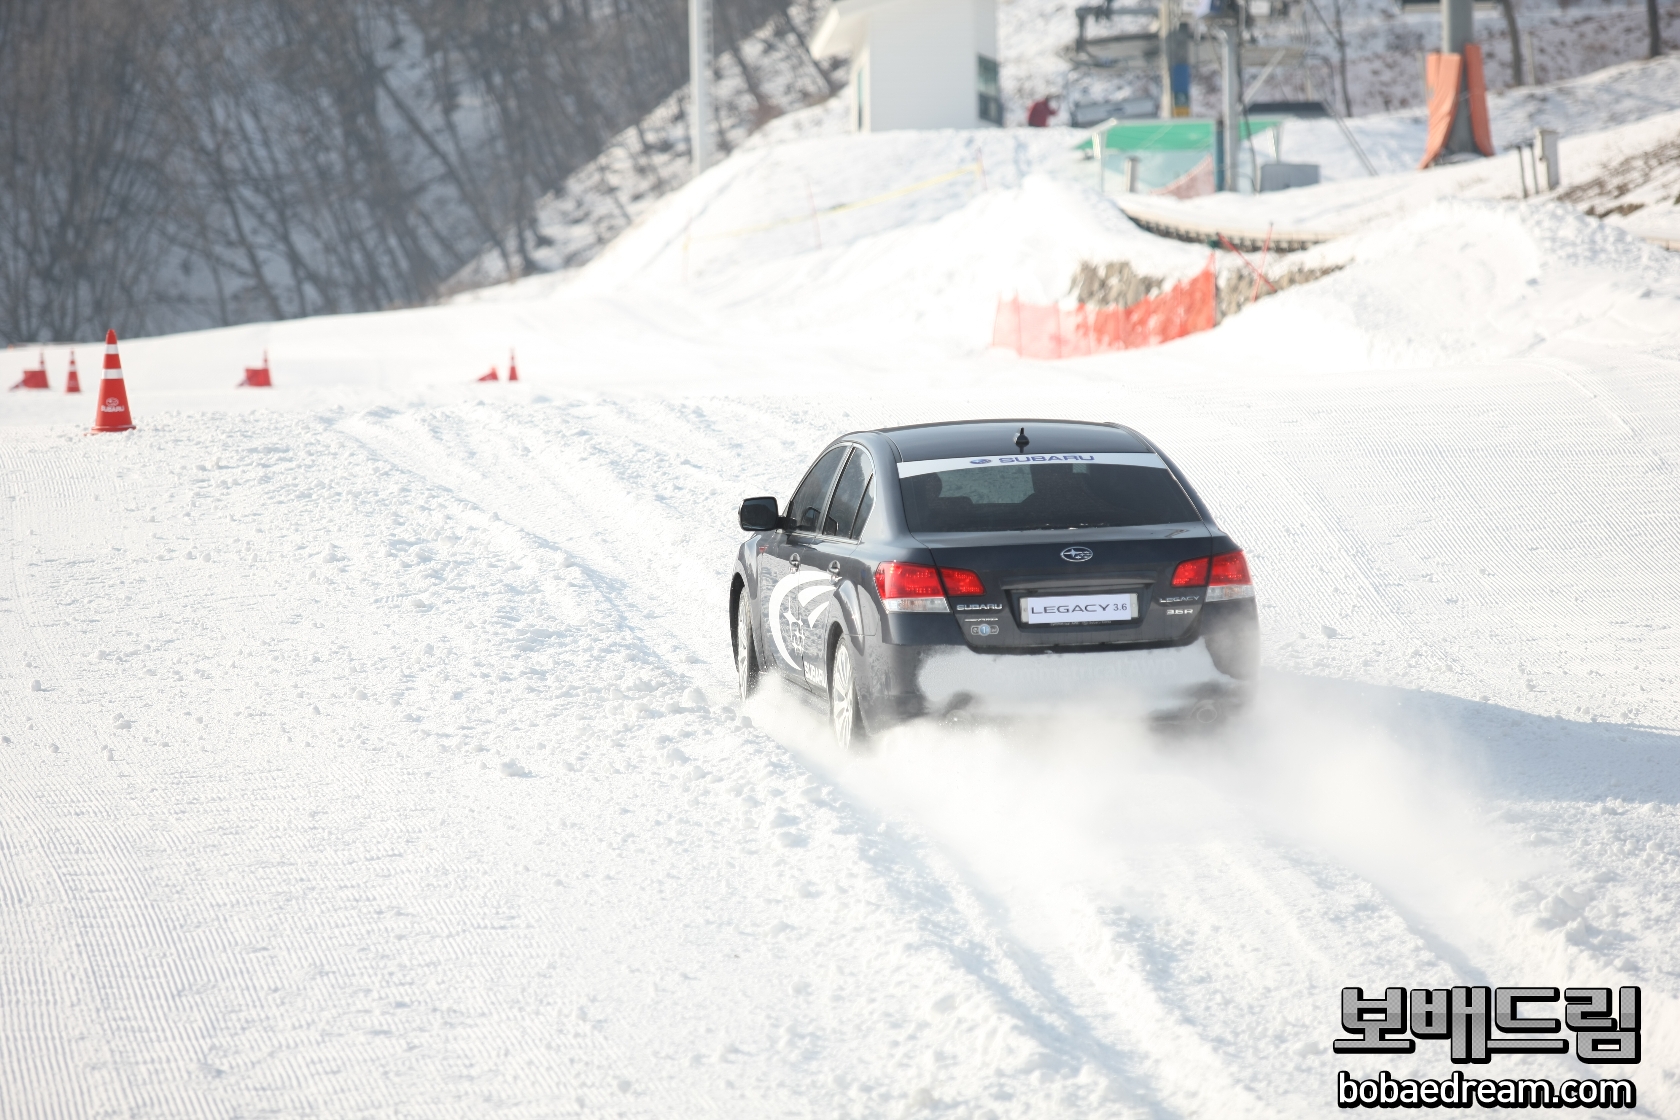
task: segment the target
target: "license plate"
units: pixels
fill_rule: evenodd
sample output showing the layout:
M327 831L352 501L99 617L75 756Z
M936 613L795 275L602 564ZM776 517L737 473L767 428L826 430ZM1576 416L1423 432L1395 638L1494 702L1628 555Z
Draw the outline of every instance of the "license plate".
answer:
M1133 592L1077 595L1023 597L1020 601L1021 621L1029 625L1131 621L1137 617L1137 596Z

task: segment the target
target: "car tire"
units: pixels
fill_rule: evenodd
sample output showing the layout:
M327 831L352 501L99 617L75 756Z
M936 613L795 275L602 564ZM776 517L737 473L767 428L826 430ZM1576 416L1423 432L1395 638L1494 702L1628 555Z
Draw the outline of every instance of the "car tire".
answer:
M848 643L842 634L835 643L830 660L829 683L829 703L830 725L837 745L844 751L859 752L866 750L868 745L857 694L855 663Z
M753 636L751 617L751 603L744 586L737 597L735 636L735 649L739 696L744 701L749 699L758 691L761 669Z

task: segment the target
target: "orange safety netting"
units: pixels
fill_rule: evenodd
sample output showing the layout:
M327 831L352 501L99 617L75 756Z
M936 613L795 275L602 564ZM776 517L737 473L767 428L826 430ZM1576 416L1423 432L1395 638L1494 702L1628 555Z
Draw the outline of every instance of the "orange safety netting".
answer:
M1420 169L1430 166L1444 151L1453 125L1461 88L1466 88L1473 142L1484 156L1494 155L1488 116L1482 54L1477 44L1466 44L1463 55L1431 53L1426 57L1426 79L1429 89L1429 113L1425 155L1418 165Z
M1093 308L1081 303L1072 308L1024 303L1017 297L999 300L994 326L993 345L1013 350L1023 357L1039 359L1060 359L1155 345L1214 327L1216 319L1216 282L1211 260L1201 273L1155 297L1143 299L1128 307Z

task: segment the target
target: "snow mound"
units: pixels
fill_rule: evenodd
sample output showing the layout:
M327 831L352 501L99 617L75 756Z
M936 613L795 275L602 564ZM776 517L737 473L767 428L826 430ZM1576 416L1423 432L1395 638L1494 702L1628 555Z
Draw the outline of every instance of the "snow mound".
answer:
M1191 275L1206 264L1207 250L1150 236L1129 222L1110 201L1061 174L1072 160L1066 133L1034 130L875 134L800 141L740 155L667 199L585 271L564 299L580 294L665 298L674 288L778 328L847 334L851 323L867 319L874 330L943 338L966 349L985 344L1000 295L1051 303L1067 297L1080 262L1125 260L1142 272L1174 279Z
M1584 342L1621 349L1651 350L1680 343L1680 258L1631 234L1560 204L1529 204L1445 199L1391 228L1354 238L1334 251L1352 257L1348 267L1324 280L1268 299L1220 329L1227 342L1242 342L1261 355L1288 355L1290 361L1347 368L1354 354L1370 367L1447 365L1532 354L1557 341Z

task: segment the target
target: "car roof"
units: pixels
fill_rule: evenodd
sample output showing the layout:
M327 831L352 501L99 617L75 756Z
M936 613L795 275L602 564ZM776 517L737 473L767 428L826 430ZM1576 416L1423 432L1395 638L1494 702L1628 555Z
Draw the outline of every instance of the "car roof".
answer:
M1104 453L1146 453L1155 450L1139 434L1120 425L1049 419L992 419L905 426L880 429L898 448L904 462L983 455L1017 454L1022 450L1013 442L1023 428L1029 441L1026 454Z

